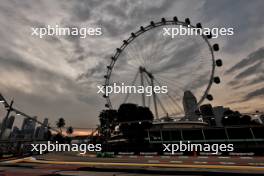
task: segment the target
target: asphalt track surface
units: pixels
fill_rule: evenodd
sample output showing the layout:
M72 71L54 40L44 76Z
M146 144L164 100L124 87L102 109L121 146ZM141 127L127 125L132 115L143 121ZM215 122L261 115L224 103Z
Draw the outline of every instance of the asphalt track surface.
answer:
M74 153L49 153L49 154L10 160L8 161L2 161L0 164L0 176L5 175L11 176L16 175L25 175L29 176L38 175L95 175L110 176L127 175L131 176L136 175L183 175L226 175L227 173L235 175L264 175L264 157L243 156L243 157L203 156L194 157L186 156L132 156L120 155L113 158L96 158L95 155L81 155Z

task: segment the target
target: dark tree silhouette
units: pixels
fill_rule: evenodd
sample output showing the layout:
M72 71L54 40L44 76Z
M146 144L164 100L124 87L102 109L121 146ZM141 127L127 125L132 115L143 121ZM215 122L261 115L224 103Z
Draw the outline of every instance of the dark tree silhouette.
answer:
M54 143L56 141L59 143L65 143L65 139L62 135L62 133L57 133L54 137L53 135L53 139Z
M100 133L105 137L110 137L110 134L114 131L115 127L117 124L116 125L117 119L117 111L115 110L102 110L99 116L100 125L99 128Z
M122 122L137 121L150 120L151 122L154 118L154 117L152 113L148 107L137 106L136 104L126 103L128 104L123 104L119 107L118 112L118 122Z
M250 125L251 123L251 117L248 115L243 115L240 119L240 124L243 125Z
M224 114L224 115L222 119L222 124L225 126L241 125L245 126L243 125L258 125L258 123L257 122L252 120L251 116L247 115L243 115L237 111L227 110Z
M50 130L49 129L45 132L44 137L44 139L49 140L51 140L52 134Z
M154 117L152 113L148 107L144 107L138 106L137 111L137 116L136 118L135 116L136 120L148 120L152 121Z
M241 114L237 111L228 110L224 112L224 115L222 119L222 123L224 126L239 125L240 123L240 118Z
M62 118L59 118L59 119L56 123L57 128L61 129L60 130L61 135L62 133L62 129L65 125L65 121L64 118L60 117Z
M74 130L72 126L71 126L67 128L66 133L70 136L73 134Z
M126 104L121 104L118 110L118 121L121 122L133 121L137 120L138 116L138 108L136 104L128 103Z
M119 128L121 133L130 140L136 142L142 142L144 139L144 134L145 130L151 127L154 117L152 113L149 108L145 107L138 106L135 104L122 104L119 109L118 112L118 123L120 123L120 124Z

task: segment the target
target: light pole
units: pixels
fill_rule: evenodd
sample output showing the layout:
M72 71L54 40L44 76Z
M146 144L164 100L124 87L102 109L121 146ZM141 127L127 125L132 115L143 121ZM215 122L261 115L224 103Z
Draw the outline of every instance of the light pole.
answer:
M144 73L149 77L150 81L150 83L147 78L147 80L152 88L152 92L154 105L155 113L156 118L158 118L158 112L157 103L156 98L157 100L156 94L154 90L154 78L153 74L148 71L147 71L145 67L139 67L139 71L141 75L141 84L144 88L144 82L143 78L144 74L143 76ZM143 107L145 107L145 95L143 92L142 97Z

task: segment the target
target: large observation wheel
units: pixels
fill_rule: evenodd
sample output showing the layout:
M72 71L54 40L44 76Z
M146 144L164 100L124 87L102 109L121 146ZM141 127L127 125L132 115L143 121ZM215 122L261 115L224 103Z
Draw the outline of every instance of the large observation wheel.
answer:
M120 48L117 48L111 59L110 65L107 66L107 72L105 76L105 86L112 86L114 83L118 85L141 86L161 86L167 86L168 92L157 94L151 91L151 95L146 93L134 94L125 94L121 93L117 94L104 95L106 102L106 107L112 109L117 109L123 103L135 103L139 105L149 107L155 114L156 118L162 117L167 115L174 116L180 116L184 113L182 104L184 92L191 91L197 99L197 107L206 99L210 101L213 100L213 96L208 93L213 83L220 83L220 78L214 75L216 66L222 66L221 59L215 60L214 52L219 50L218 44L211 45L209 41L212 35L175 35L172 39L172 35L167 35L165 31L169 29L184 27L185 29L198 28L202 29L202 25L199 23L195 26L190 24L188 17L185 21L179 21L176 16L171 20L167 20L163 18L158 22L151 21L150 24L144 27L142 25L139 30L135 32L126 40L124 40Z

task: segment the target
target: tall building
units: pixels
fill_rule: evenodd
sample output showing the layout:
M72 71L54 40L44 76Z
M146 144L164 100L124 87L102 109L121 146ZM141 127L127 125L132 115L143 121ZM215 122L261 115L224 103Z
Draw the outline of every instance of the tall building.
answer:
M46 126L47 128L48 124L48 118L45 118L43 122L43 126Z
M2 129L3 130L1 138L2 140L6 140L9 139L11 132L12 128L15 118L14 116L10 116L5 122L4 124L3 122L4 125Z
M15 117L16 116L10 116L7 121L6 128L11 129L12 129L14 123Z
M45 138L45 134L46 134L48 130L47 125L48 127L48 118L45 118L42 125L37 128L36 131L36 135L35 135L38 140L43 140Z
M195 97L191 91L186 91L184 92L183 101L183 106L185 114L185 119L191 121L198 121L198 115L196 115L195 111L198 105L196 97Z
M16 126L15 125L11 133L10 137L11 141L14 141L20 137L22 137L18 135L20 135L20 129Z
M26 118L24 119L21 130L23 135L24 135L25 140L26 139L30 139L34 137L34 135L36 124L36 118L38 117L34 117L34 119Z
M1 138L1 140L8 140L10 137L11 133L11 129L7 128L3 131Z

